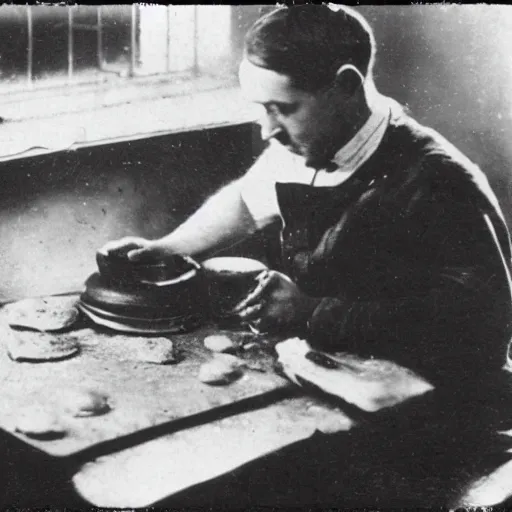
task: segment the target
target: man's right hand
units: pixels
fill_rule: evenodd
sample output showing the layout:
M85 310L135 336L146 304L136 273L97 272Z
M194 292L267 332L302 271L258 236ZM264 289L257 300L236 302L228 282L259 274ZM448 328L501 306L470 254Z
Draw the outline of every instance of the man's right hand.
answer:
M126 237L106 243L103 247L98 250L99 253L109 256L120 257L126 258L131 261L138 262L160 260L172 255L173 251L158 240L153 241L140 237L131 237Z
M124 257L132 261L142 262L159 261L170 259L175 255L187 256L204 259L215 251L238 242L251 235L258 229L241 195L239 181L237 180L224 187L208 200L184 222L163 238L151 241L140 237L128 237L109 242L98 251L99 254Z

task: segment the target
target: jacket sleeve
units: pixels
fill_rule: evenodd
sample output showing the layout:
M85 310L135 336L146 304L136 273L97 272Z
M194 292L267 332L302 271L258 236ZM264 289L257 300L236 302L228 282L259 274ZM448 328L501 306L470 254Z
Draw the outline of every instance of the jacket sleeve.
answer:
M387 197L367 195L357 206L326 233L315 254L329 255L329 271L342 282L341 292L334 296L323 297L308 323L308 336L312 345L325 350L349 350L367 356L389 358L434 377L443 373L467 373L469 368L500 368L506 360L507 342L511 335L510 262L496 234L496 223L500 223L500 216L482 207L465 189L466 185L472 190L469 182L457 189L444 182L420 182L416 179ZM367 240L366 251L354 254L347 242L350 231L357 232ZM357 287L350 285L344 289L343 282L349 284L359 278L366 289L374 289L377 293L357 293ZM370 270L364 276L360 268L375 268L379 265L385 267L382 274ZM504 224L498 227L503 232Z

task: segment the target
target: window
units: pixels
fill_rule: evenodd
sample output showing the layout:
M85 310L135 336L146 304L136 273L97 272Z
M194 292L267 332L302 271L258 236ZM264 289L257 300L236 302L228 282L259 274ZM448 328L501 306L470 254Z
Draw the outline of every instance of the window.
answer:
M263 13L274 7L270 6L200 5L68 5L5 5L0 6L0 160L25 154L28 148L38 148L45 152L121 138L140 137L152 134L254 119L254 113L238 95L237 71L246 30Z
M217 63L229 61L231 6L142 6L128 5L84 6L1 6L0 11L0 93L54 86L107 81L115 76L124 78L173 73L193 74L219 71ZM231 71L228 64L219 70L227 77Z
M30 113L6 107L9 103L19 103L20 98L48 97L91 89L107 89L138 85L140 95L148 97L148 83L172 86L169 93L161 88L153 90L156 96L176 94L179 89L175 86L182 83L181 92L189 92L191 87L201 89L236 85L237 60L241 49L241 38L239 32L265 10L265 6L197 5L161 6L132 4L94 6L0 5L0 117L14 120L30 117ZM62 109L69 112L74 107L68 104ZM122 96L121 103L130 100Z

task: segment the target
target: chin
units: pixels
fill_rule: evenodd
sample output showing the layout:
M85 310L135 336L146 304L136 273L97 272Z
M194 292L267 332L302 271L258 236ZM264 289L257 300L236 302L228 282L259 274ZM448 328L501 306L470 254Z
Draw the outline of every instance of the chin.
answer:
M321 151L309 151L304 153L303 155L306 161L306 165L310 167L317 168L323 168L327 166L331 162L331 158L330 153L322 149Z
M310 159L306 159L306 166L315 169L324 169L329 168L331 162L329 159L321 158L323 159L313 158Z
M306 161L306 165L310 167L316 167L320 168L324 166L326 162L325 156L323 155L311 154L305 154L304 157Z

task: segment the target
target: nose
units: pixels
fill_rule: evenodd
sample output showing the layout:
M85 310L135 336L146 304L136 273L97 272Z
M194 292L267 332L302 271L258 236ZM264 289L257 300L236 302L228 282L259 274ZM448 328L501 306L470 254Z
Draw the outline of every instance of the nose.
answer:
M282 128L272 115L267 114L261 117L259 122L261 130L261 137L263 141L267 141L276 136L282 132Z

